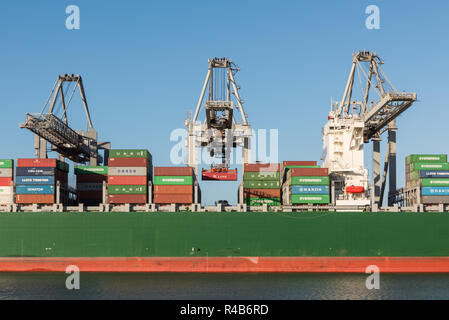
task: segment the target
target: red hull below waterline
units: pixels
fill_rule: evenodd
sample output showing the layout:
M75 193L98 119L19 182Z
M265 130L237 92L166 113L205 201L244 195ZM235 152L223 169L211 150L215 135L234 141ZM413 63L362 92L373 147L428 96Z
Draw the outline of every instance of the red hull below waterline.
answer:
M0 258L0 272L65 272L67 267L71 265L77 266L81 272L211 272L262 272L345 273L366 273L368 266L376 266L381 273L449 273L449 257L208 257L107 257L89 258L83 257L39 258L35 257L17 258Z

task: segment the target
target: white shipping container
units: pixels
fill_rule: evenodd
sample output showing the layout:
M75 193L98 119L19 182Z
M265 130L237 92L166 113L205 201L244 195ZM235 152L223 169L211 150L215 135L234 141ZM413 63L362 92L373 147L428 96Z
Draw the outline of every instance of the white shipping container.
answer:
M0 186L0 195L8 195L12 194L13 190L13 187L9 186L10 187L4 186Z
M11 168L0 168L0 177L10 178L13 177L13 169Z
M13 197L10 193L10 195L0 195L0 204L4 205L7 204L12 204L13 202Z
M108 170L108 175L111 176L147 176L148 171L146 167L109 167Z

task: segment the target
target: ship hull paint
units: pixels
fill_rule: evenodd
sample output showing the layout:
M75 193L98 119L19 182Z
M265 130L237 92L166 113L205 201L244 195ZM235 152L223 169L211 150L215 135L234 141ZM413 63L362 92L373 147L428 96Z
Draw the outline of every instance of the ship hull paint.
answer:
M366 273L367 267L374 265L378 267L381 273L449 273L449 257L136 257L62 258L26 258L0 258L0 272L65 272L67 267L75 264L81 272L189 272L210 273L231 272L240 273L254 272L325 273Z

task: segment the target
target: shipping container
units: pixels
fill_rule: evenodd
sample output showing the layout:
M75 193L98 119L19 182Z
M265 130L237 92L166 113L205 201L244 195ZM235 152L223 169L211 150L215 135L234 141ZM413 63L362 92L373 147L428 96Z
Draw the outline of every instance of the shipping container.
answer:
M406 157L406 163L408 164L418 162L436 162L443 163L447 162L447 155L443 154L427 155L421 155L413 154L415 155L410 155Z
M57 168L63 171L68 172L69 170L69 166L67 163L60 161L56 159L46 159L33 158L29 159L18 159L17 163L17 167L46 167Z
M193 186L191 185L155 185L154 188L154 193L165 194L193 194Z
M54 185L55 183L55 177L53 176L17 176L16 179L16 184L19 185Z
M329 185L329 177L327 176L318 176L302 177L298 177L292 176L289 180L290 185Z
M145 194L109 194L108 197L108 202L111 204L146 204L147 202L147 195Z
M149 151L144 149L111 149L109 152L109 158L143 158L152 159L151 155Z
M151 162L146 158L109 158L108 163L109 167L151 167Z
M11 186L11 185L13 182L13 178L11 177L0 177L0 186Z
M267 171L274 172L272 171L279 172L280 170L280 164L278 163L263 164L259 164L255 163L257 164L244 164L244 172L256 172Z
M13 187L11 186L0 186L0 195L8 195L12 194L13 190Z
M193 168L191 167L154 167L154 176L192 176L193 174Z
M102 191L103 187L103 184L94 182L95 183L77 183L76 186L76 190L79 191Z
M106 166L76 166L74 170L75 175L95 175L93 174L100 175L107 175L108 173L108 167Z
M80 175L77 175L76 178L76 182L79 183L101 183L108 180L108 176L104 175L96 174L84 174ZM144 177L145 182L146 181L146 177ZM124 177L126 176L122 176L120 177Z
M154 179L154 185L192 185L193 183L193 177L191 176L155 176Z
M55 191L55 187L52 185L17 185L16 188L16 194L53 194Z
M449 170L449 164L447 163L412 163L409 165L410 171L425 170Z
M309 194L313 195L318 194L329 194L329 186L323 185L325 186L315 185L316 186L310 185L294 185L292 186L291 187L291 194Z
M19 176L54 176L58 170L56 168L42 167L17 167L16 170L16 175Z
M283 161L283 167L290 166L315 166L317 165L317 161Z
M55 195L53 194L16 194L16 203L19 204L51 204L55 203Z
M0 205L13 204L14 202L14 197L10 194L6 195L0 195Z
M439 195L443 196L449 195L449 187L423 187L422 190L422 195L425 196Z
M425 178L421 179L421 185L424 186L445 186L449 186L449 179L447 178Z
M114 176L147 176L149 170L145 167L109 167L108 169L109 175Z
M418 178L418 176L422 178L449 178L449 171L440 171L424 170L420 170L419 173L420 174L415 177Z
M14 176L13 171L13 169L11 168L0 168L0 178L10 178Z
M107 178L109 186L110 185L144 185L148 184L148 177L146 176L108 176Z
M77 190L77 198L79 202L83 202L81 201L86 200L92 201L90 200L96 200L100 202L98 203L102 202L102 199L103 195L102 191L81 191Z
M433 195L429 196L422 196L421 198L421 202L424 204L449 204L449 196L445 195Z
M252 206L261 206L264 204L266 204L270 206L280 206L280 198L278 197L274 198L245 198L244 200L247 205Z
M296 194L292 194L291 197L291 203L294 204L328 204L330 201L330 196L328 195L308 195Z
M192 204L193 202L193 195L191 194L169 194L155 193L153 196L153 202L157 204L173 204L171 203L180 204Z
M244 188L248 188L265 189L269 189L280 188L280 181L244 181Z
M14 168L14 160L10 159L0 159L0 168Z
M146 194L147 192L147 186L145 185L112 185L108 186L108 193L111 194Z
M328 176L328 169L326 168L293 168L288 171L287 176L295 177L300 176Z
M281 190L279 189L244 189L244 198L280 198L281 196Z
M245 172L244 175L243 179L247 181L251 180L266 181L279 181L280 179L280 172Z

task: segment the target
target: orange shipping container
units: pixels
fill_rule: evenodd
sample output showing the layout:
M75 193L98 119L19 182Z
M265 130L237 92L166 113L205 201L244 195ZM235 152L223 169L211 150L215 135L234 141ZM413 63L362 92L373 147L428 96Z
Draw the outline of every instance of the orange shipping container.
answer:
M112 204L143 204L147 203L147 195L145 194L113 194L108 196L109 203Z
M155 167L154 170L154 176L192 176L193 174L193 168L191 167Z
M154 193L163 194L193 194L193 187L190 185L155 185L154 188Z
M244 192L244 197L247 198L280 198L281 196L281 190L279 189L246 189L245 187Z
M113 185L147 185L148 181L148 177L146 176L108 176L108 184Z
M147 167L149 164L149 160L146 158L109 158L108 162L108 166L113 167Z
M258 172L262 171L271 172L279 172L280 170L280 164L278 163L274 163L270 164L244 164L244 172Z
M179 204L192 204L193 200L193 195L191 194L158 194L156 193L153 195L154 199L154 203L159 204L170 204L174 203Z
M55 203L55 195L53 194L17 194L16 197L16 203L19 204L51 204Z

